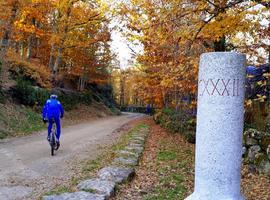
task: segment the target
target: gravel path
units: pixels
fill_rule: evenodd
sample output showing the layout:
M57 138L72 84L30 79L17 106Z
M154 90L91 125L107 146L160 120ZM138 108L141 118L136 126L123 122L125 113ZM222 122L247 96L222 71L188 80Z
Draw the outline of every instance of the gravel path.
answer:
M70 165L74 160L93 159L102 151L101 147L112 144L119 136L118 132L115 130L132 120L142 117L144 115L138 114L125 113L124 115L102 119L83 124L73 126L65 128L62 131L61 146L54 157L50 156L49 146L46 140L46 132L41 133L25 137L6 140L0 142L0 199L10 200L35 199L43 191L47 191L59 183L67 181L72 175L72 171Z

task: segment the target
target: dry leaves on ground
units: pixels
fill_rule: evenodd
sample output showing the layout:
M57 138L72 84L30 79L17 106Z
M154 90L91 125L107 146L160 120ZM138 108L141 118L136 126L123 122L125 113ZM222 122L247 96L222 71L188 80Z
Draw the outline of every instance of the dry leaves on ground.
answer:
M136 170L136 177L131 183L120 186L120 187L114 200L141 200L143 199L148 200L183 199L193 192L194 174L194 154L195 150L194 145L187 143L180 134L173 134L158 126L150 119L143 121L151 127L151 132L147 141L145 151L139 166ZM247 200L270 200L270 179L264 175L248 173L248 166L243 166L242 173L242 190Z

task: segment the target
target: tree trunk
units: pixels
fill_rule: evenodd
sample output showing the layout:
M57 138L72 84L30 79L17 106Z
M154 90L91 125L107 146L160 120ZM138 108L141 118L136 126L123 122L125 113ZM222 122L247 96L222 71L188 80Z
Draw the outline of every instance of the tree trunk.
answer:
M86 82L86 75L81 75L83 76L80 76L78 84L78 89L77 87L78 91L84 91Z
M51 46L50 56L49 63L49 67L53 72L54 64L54 56L55 46L53 43Z
M29 61L32 57L32 50L33 46L32 45L33 41L33 37L31 34L28 38L28 42L27 53L27 58Z
M66 19L64 27L64 31L63 36L60 43L57 56L55 62L53 69L53 72L54 76L58 74L57 73L59 69L60 63L61 65L62 56L64 45L64 43L66 39L68 31L69 23L69 18L71 14L73 4L76 2L72 1L69 1L68 9L67 10L66 15Z
M33 52L33 41L35 36L33 35L35 34L31 34L28 38L28 45L27 54L27 58L28 60L32 58ZM34 17L32 20L32 25L35 26L36 26L36 20Z
M124 106L125 100L125 85L124 87L125 83L125 78L123 74L121 74L120 77L120 106ZM122 71L121 73L123 73Z
M10 42L10 36L12 31L13 25L14 20L15 20L18 8L19 1L15 1L12 6L11 12L11 16L5 32L1 42L1 47L2 55L4 58L7 49L8 49Z
M23 60L24 57L24 44L21 40L20 45L20 55Z
M224 35L219 41L214 42L214 48L216 52L222 51L222 52L226 51L226 39Z
M4 31L4 36L1 41L1 48L0 55L0 59L2 62L2 66L0 74L1 85L4 85L8 78L8 72L7 65L5 57L10 44L10 39L12 31L14 21L15 21L16 16L19 4L19 1L14 1L11 11L11 16L9 21L5 33Z
M61 46L58 50L58 53L56 58L55 61L53 68L53 72L54 76L56 76L59 69L60 64L62 59L62 53L63 49Z

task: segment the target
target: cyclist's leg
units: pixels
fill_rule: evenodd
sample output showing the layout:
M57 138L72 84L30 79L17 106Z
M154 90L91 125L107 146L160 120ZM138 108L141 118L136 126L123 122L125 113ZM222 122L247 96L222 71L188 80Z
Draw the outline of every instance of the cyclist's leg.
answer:
M53 121L51 117L49 120L48 118L49 123L48 128L48 138L50 138L50 136L52 129Z
M60 118L56 118L58 119L55 119L56 127L57 128L56 135L57 141L60 141L61 129Z

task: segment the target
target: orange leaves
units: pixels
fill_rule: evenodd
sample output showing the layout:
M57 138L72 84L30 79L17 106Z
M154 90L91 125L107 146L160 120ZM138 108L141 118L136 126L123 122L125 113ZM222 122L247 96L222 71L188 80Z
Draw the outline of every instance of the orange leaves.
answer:
M107 18L108 6L99 0L91 0L87 1L79 0L0 0L0 40L5 36L11 43L10 49L17 53L16 62L20 63L19 60L23 63L24 68L29 68L24 71L28 74L34 73L36 79L40 79L37 74L43 73L47 75L47 72L53 76L57 73L61 75L68 75L76 80L79 77L83 77L84 81L103 83L107 82L109 78L108 68L113 57L111 52L109 44L111 37L109 28L109 21ZM35 61L35 68L30 64ZM45 66L47 66L45 71L43 71Z
M30 61L32 62L22 61L20 57L13 52L11 51L9 51L7 55L9 60L10 68L9 70L16 75L27 77L31 79L31 80L35 80L39 86L46 88L50 88L51 87L50 78L50 70L45 66L39 63L41 62L34 60Z
M258 22L251 17L261 10L249 9L254 6L254 2L248 2L221 0L222 1L178 0L159 0L155 1L141 0L132 0L130 3L121 5L121 16L126 25L125 35L129 38L131 42L138 41L143 45L144 49L143 54L137 56L137 61L145 68L139 72L140 77L136 82L136 87L132 87L144 103L148 103L150 98L152 103L158 106L176 106L181 97L190 96L194 99L197 91L197 82L199 58L202 53L212 51L224 50L235 41L239 33L248 34L255 31L258 27ZM137 72L134 76L138 76ZM196 105L191 103L192 106Z

